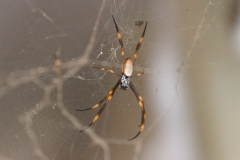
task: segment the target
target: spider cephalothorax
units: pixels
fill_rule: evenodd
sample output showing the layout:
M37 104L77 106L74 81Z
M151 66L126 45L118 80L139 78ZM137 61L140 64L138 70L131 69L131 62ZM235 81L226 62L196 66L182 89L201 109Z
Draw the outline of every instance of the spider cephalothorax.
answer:
M108 69L102 68L93 67L101 70L105 70L115 74L121 77L113 88L107 95L106 97L105 97L95 105L92 107L87 109L81 110L76 109L78 110L76 111L84 111L96 108L102 103L106 100L106 101L93 120L87 128L91 126L99 117L107 104L112 98L118 86L120 85L122 89L126 90L127 89L130 87L132 90L137 99L138 102L141 108L142 114L141 121L141 125L138 127L141 127L141 129L136 136L128 140L132 140L134 139L143 131L144 127L145 114L144 103L142 98L130 80L130 77L140 76L145 73L143 72L142 72L134 76L132 76L133 68L136 60L137 54L144 36L146 29L147 25L147 21L141 38L142 39L140 39L135 52L134 57L134 61L133 63L131 58L128 58L126 59L124 69L123 67L124 51L122 39L117 25L113 16L112 16L118 34L119 42L121 46L122 54L122 59L121 68L122 70L121 75L116 74L114 71ZM85 130L86 128L83 130L79 132L81 132Z
M121 89L127 90L129 87L130 81L130 77L123 75L121 79Z

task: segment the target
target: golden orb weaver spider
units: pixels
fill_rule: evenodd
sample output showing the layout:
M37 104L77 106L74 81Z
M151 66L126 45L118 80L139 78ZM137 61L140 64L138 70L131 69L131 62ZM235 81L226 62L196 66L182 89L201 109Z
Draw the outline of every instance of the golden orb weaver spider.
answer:
M145 34L146 29L147 25L147 22L146 22L144 30L137 46L136 49L134 57L134 61L133 63L131 58L127 58L125 61L125 65L123 68L124 51L123 42L116 22L113 16L112 14L112 16L117 32L122 51L122 57L121 68L122 70L121 75L116 74L114 71L108 69L102 68L92 67L94 68L102 70L105 70L115 74L121 77L111 91L100 101L94 106L90 108L82 110L76 109L76 111L83 111L90 110L96 108L102 103L106 100L106 101L93 120L88 127L81 131L78 132L81 132L90 127L99 117L103 111L108 102L111 100L118 86L121 85L121 88L125 90L129 88L129 86L132 90L141 108L142 114L140 128L141 126L141 129L136 136L127 140L132 140L136 138L143 130L144 128L145 112L143 99L138 92L130 80L131 77L140 76L146 72L142 72L134 76L132 76L133 69L136 59L138 51L141 45L141 43Z

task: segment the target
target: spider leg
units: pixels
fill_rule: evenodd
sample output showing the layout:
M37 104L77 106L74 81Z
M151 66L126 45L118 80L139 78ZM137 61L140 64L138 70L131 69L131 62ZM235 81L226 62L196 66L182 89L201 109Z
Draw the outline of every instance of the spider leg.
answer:
M121 81L121 79L119 79L117 83L114 87L109 93L110 93L112 94L108 95L108 97L106 101L97 114L93 120L88 127L78 132L81 132L85 130L91 126L99 117L103 111L108 102L111 100L114 94L114 93L116 90ZM107 97L106 95L105 99Z
M118 82L113 88L107 95L108 96L106 96L100 101L95 105L93 107L81 110L77 109L75 110L78 111L83 111L90 110L96 108L107 98L111 95L112 95L114 91L115 91L119 84L120 80Z
M122 64L121 62L122 73L123 75L123 65L124 55L124 51L123 42L120 34L119 31L117 24L113 16L112 14L112 16L113 20L118 34L119 42L121 46L122 52Z
M141 126L141 129L136 136L131 139L128 140L132 140L134 139L143 131L144 127L144 121L146 116L145 115L144 103L142 98L132 83L131 81L129 85L136 97L139 104L141 108L142 114L141 121L141 125L139 127Z
M134 58L133 67L134 67L137 56L138 51L141 45L141 43L145 34L146 29L147 25L148 22L146 22L144 30L142 34L142 35L141 39L140 39L138 44L136 48L135 55L134 53Z
M112 91L113 90L111 90L106 97L105 97L95 105L93 107L81 110L80 109L76 109L76 111L85 111L93 109L98 107L105 99L109 97L109 96Z
M140 76L146 73L144 72L140 72L142 73L138 73L137 75L132 76L132 78L138 76Z
M103 68L94 67L92 68L103 70L105 70L115 74L116 75L120 76L120 77L122 76L116 73L112 70L107 69Z

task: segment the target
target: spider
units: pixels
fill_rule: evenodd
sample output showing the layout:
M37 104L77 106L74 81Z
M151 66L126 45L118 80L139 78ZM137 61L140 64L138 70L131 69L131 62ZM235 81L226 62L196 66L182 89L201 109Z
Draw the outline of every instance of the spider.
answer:
M142 36L137 45L134 57L134 59L133 63L131 58L127 58L125 61L125 65L123 68L124 51L123 42L116 22L113 16L112 14L112 17L115 25L121 47L122 52L121 71L121 75L117 74L112 70L107 69L103 68L93 67L94 68L102 70L108 71L121 77L111 91L100 101L97 104L90 108L82 110L76 109L76 111L85 111L90 110L96 108L102 103L106 100L106 101L93 120L88 127L78 132L81 132L90 127L99 117L103 111L107 104L112 98L115 92L119 85L124 91L130 87L136 97L137 100L141 108L142 115L141 120L141 124L138 126L141 127L140 131L138 132L136 136L127 140L132 140L136 138L143 130L144 128L145 112L143 99L138 92L131 81L130 80L131 77L134 77L143 75L146 72L143 72L139 73L134 76L132 76L132 74L134 66L137 56L138 51L141 45L141 43L145 34L146 29L147 25L147 21L142 35Z

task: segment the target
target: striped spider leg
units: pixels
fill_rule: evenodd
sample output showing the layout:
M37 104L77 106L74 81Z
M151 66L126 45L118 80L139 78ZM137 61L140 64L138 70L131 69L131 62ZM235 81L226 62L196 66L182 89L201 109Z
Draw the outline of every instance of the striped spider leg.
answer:
M104 109L108 102L112 99L113 95L120 83L120 80L122 79L119 79L115 86L113 88L107 95L108 96L106 96L100 101L95 105L92 107L87 109L81 110L76 109L76 111L83 111L90 110L96 108L103 102L104 102L105 99L106 101L97 114L93 120L88 127L78 132L81 132L90 127L99 117Z

